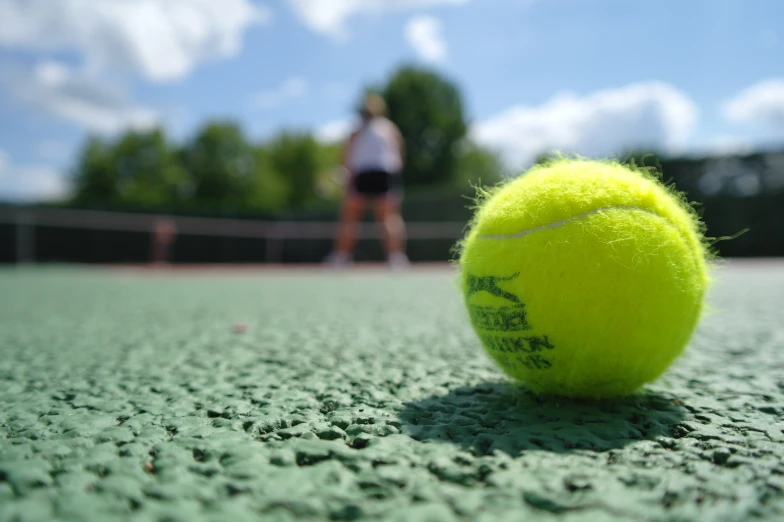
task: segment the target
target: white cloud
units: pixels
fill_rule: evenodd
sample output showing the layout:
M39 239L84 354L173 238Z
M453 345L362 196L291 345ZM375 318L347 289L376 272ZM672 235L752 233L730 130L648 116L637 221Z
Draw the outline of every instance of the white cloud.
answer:
M752 152L753 146L749 139L741 136L733 135L721 135L710 141L706 147L702 149L698 147L695 151L695 155L716 155L723 156L748 154Z
M434 17L426 15L421 15L411 19L406 26L405 31L405 37L408 42L417 52L422 57L426 60L433 62L438 62L443 60L447 54L447 47L443 37L442 24L439 20Z
M451 4L455 5L465 3L469 0L288 0L295 12L306 26L316 32L328 35L334 38L342 40L348 38L348 33L344 23L350 18L359 14L381 13L385 11L422 8L442 4Z
M270 17L269 10L248 0L129 0L119 1L97 0L60 0L54 1L0 0L0 46L36 52L51 52L74 51L84 59L87 68L100 70L113 69L127 70L156 81L174 80L186 76L202 61L233 56L240 50L242 33L250 26L267 21Z
M315 135L318 140L324 143L332 143L344 140L349 136L356 123L353 118L346 118L325 123L316 129Z
M130 103L122 90L109 84L89 73L76 71L56 62L44 62L38 64L33 71L6 69L0 72L0 83L4 84L15 97L31 106L81 126L91 131L106 133L114 133L129 128L143 129L157 125L158 117L155 111L149 108Z
M51 167L39 165L15 165L4 151L0 150L0 201L27 202L58 200L64 198L68 193L68 185L63 176Z
M513 167L527 166L540 154L555 150L592 157L606 156L636 148L643 148L671 152L679 152L693 131L698 115L697 107L688 96L668 84L659 82L645 82L614 89L602 90L580 97L570 93L557 94L541 106L516 105L498 115L476 125L472 130L473 137L480 143L498 149Z
M261 92L255 95L254 100L255 104L260 107L266 109L277 107L291 100L303 97L308 93L308 83L303 77L293 77L284 81L278 88Z
M725 102L722 107L722 112L725 118L732 122L739 123L759 123L768 125L777 129L784 130L784 79L770 79L755 84L743 90L733 98Z

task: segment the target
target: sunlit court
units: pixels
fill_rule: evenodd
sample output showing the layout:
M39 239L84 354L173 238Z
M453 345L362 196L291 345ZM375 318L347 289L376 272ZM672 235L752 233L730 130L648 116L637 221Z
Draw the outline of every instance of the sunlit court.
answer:
M784 68L781 61L784 8L773 1L683 3L552 0L372 0L158 0L32 1L0 0L0 521L638 521L784 520Z

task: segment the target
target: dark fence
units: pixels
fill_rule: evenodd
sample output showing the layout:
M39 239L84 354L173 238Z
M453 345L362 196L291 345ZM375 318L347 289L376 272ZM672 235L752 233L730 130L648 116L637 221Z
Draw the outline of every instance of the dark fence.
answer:
M5 262L123 263L144 263L156 260L165 260L181 263L312 263L322 261L330 251L336 228L334 221L264 221L125 213L54 208L7 208L0 208L0 258ZM408 224L408 237L414 250L421 245L413 259L417 261L445 260L464 226L462 222L413 222ZM365 222L357 228L359 243L356 257L358 261L382 260L384 256L380 246L381 230L375 223ZM175 231L175 241L170 244L162 240L170 226Z

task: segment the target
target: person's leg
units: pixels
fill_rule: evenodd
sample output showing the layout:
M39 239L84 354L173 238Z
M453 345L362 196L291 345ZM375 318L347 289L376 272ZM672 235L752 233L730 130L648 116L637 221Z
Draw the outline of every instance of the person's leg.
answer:
M400 212L400 204L399 199L392 193L380 198L375 203L375 209L377 220L381 224L383 232L386 251L391 264L399 266L408 264L408 260L405 254L405 246L406 234L405 225Z
M345 198L342 205L340 220L335 244L335 248L331 256L331 261L337 264L345 264L349 262L352 256L356 241L356 226L364 210L364 197L350 192Z

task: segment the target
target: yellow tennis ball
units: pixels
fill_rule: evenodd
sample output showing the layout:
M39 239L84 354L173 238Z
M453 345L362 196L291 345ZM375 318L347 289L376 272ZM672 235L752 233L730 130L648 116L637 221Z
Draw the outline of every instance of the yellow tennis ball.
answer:
M536 394L599 398L626 395L660 376L684 349L700 317L709 277L707 253L699 220L694 210L652 176L618 163L582 160L558 160L548 165L538 166L486 195L461 246L459 264L461 281L470 320L487 352L507 374L525 383Z

